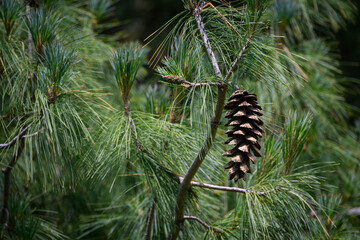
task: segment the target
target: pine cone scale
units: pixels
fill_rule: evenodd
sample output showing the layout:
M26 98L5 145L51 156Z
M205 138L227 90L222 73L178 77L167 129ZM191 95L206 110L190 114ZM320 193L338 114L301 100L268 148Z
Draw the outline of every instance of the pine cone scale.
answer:
M255 156L260 157L260 151L261 147L258 141L262 136L264 129L262 128L263 122L258 116L262 116L261 107L257 102L257 96L245 90L237 90L229 97L228 102L224 107L227 111L224 117L229 119L225 125L232 128L226 131L226 133L229 138L225 143L226 144L232 146L233 148L224 153L222 156L231 157L231 161L226 164L225 169L229 169L228 171L229 179L236 181L241 178L246 181L246 173L251 173L250 161L255 165Z

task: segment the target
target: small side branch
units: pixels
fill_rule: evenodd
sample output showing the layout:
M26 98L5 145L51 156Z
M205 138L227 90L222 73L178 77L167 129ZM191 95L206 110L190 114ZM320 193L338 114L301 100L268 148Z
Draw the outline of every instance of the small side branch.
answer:
M227 81L231 76L237 66L237 65L243 56L243 55L249 44L251 40L253 35L251 34L245 43L243 47L240 51L237 57L232 64L225 78L225 81Z
M251 193L262 196L264 195L268 195L270 193L275 192L276 188L268 191L259 191L248 189L241 188L235 187L222 186L210 184L202 183L194 181L191 181L191 186L199 187L204 188L222 191L234 192L246 194L244 193ZM183 177L179 177L180 181L181 183L183 179Z
M0 149L5 148L3 149L7 148L10 148L15 144L17 140L23 137L29 128L31 124L30 124L26 127L16 136L8 143L2 144L0 144Z
M206 228L214 232L221 233L219 234L223 233L222 231L218 230L213 227L212 227L203 221L199 218L195 216L184 216L184 219L187 220L194 220L198 222Z
M204 82L198 83L190 82L178 76L168 75L164 76L162 76L163 81L168 83L177 84L185 88L199 87L214 86L224 86L224 83L220 82Z
M35 132L34 133L22 136L22 138L27 138L39 135L42 131L43 130L39 130Z
M201 37L203 41L209 58L215 74L216 75L218 79L223 80L223 78L219 67L218 62L214 53L208 37L205 31L205 29L204 24L200 15L200 8L196 7L197 8L193 9L193 15L196 21Z
M155 197L152 203L152 206L151 206L149 215L147 221L146 229L145 240L150 240L151 238L151 230L154 217L155 208L156 202L156 197Z

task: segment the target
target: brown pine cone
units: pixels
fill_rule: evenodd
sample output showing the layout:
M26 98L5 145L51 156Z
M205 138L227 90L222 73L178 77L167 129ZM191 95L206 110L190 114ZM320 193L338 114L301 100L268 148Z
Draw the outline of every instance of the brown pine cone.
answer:
M236 183L239 178L247 179L245 173L251 173L250 160L255 164L255 156L260 157L260 151L261 147L258 141L262 136L264 129L262 128L263 122L257 117L263 115L261 111L262 109L257 103L257 96L245 90L236 90L230 97L224 108L230 111L226 113L225 118L229 118L229 121L224 125L232 127L226 133L230 139L224 143L228 145L235 145L232 149L224 153L223 156L231 157L231 161L226 164L225 169L229 169L228 174L231 181L233 178Z

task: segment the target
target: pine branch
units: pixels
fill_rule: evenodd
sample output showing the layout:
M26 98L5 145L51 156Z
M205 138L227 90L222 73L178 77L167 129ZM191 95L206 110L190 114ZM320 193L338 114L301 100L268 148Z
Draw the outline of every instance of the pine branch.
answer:
M185 175L183 180L180 184L179 190L176 203L175 227L169 239L175 240L178 236L181 229L183 225L184 219L184 212L185 202L188 191L191 186L191 182L194 176L198 170L210 149L213 143L215 137L222 113L225 101L226 89L226 85L221 85L223 86L218 86L218 97L216 106L215 115L212 119L211 124L211 129L206 139L196 157L193 161L190 167ZM205 31L201 16L200 15L200 7L196 7L192 8L194 17L197 23L197 26L199 30L211 63L214 72L218 79L222 81L224 80L220 71L220 69L214 53L211 46L209 39ZM194 5L191 0L191 6L195 6Z
M251 34L245 43L243 47L239 53L237 57L232 64L226 75L225 80L226 82L229 79L237 66L237 65L241 59L250 42L252 38L253 34Z
M184 177L180 185L176 203L177 203L176 210L175 223L176 225L170 239L176 240L178 236L184 221L184 212L185 202L188 190L191 186L191 182L194 176L198 170L210 149L213 143L217 130L222 113L225 101L226 85L222 85L224 86L218 87L218 95L217 104L216 108L215 115L212 119L211 124L211 129L204 143L200 150Z
M196 87L215 86L224 86L224 83L220 82L206 82L196 83L190 82L186 80L181 77L172 75L166 75L161 77L164 79L162 81L174 84L178 84L182 87L187 88Z
M145 240L150 240L151 238L151 230L154 217L154 214L156 202L156 197L155 197L152 203L152 206L151 206L149 215L147 221L146 229Z
M21 137L23 138L27 138L39 135L42 131L41 129L31 134L25 135Z
M7 167L1 170L3 171L4 177L3 198L3 204L1 216L0 223L3 224L8 227L9 221L9 217L8 202L10 194L10 182L11 172L20 156L23 150L24 146L24 139L22 139L20 144L18 148L14 154ZM22 131L22 132L26 132L26 131L30 125L29 126Z
M5 148L3 149L10 148L16 143L16 141L24 136L28 129L31 125L30 123L27 127L26 127L16 136L8 143L2 144L0 144L0 149Z
M191 181L191 186L199 187L204 188L222 191L234 192L241 193L252 193L258 195L267 195L272 192L274 192L277 188L269 190L270 191L259 191L248 189L240 188L236 187L232 187L222 186L210 184L202 183L195 181ZM183 181L183 177L179 177L181 183Z
M40 130L34 133L27 135L25 135L31 124L30 124L24 128L19 134L8 143L4 144L0 144L0 149L3 148L11 148L16 143L19 138L21 142L9 163L8 164L2 171L4 175L3 199L3 206L0 221L1 224L6 224L4 225L8 227L9 221L9 216L8 203L10 192L10 182L11 172L14 167L16 164L23 151L24 145L24 140L25 138L35 136L37 135L42 131Z
M219 80L223 80L223 78L219 67L218 62L214 53L212 49L211 44L207 35L205 31L204 23L203 22L200 13L200 9L201 8L197 7L193 9L193 15L195 19L202 39L204 44L209 58L215 74Z
M245 51L248 47L258 26L258 22L254 19L255 24L252 30L250 35L245 43L243 47L240 51L237 57L232 64L226 75L225 80L226 82L229 79L236 68L241 59L242 58Z
M213 227L212 227L203 221L199 218L195 216L184 216L184 219L187 220L194 220L198 222L206 228L214 232L221 233L219 234L223 233L222 231L218 230Z

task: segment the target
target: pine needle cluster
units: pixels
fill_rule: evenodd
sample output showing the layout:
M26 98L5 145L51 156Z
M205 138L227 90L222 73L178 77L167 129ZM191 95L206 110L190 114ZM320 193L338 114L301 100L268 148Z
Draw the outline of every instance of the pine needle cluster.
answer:
M0 239L282 239L341 239L359 237L358 219L351 216L351 208L360 203L356 200L360 153L357 146L360 132L347 123L353 108L345 100L343 88L339 79L339 63L328 38L354 16L356 10L352 1L320 0L288 1L283 0L211 1L183 0L184 10L149 37L146 47L138 42L120 43L114 42L122 33L106 36L105 32L116 24L111 18L116 2L107 0L75 1L36 1L2 0L0 6L0 163L3 170L0 178L1 224ZM160 46L149 56L151 41L167 33ZM223 171L229 168L229 177Z

